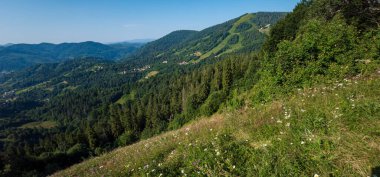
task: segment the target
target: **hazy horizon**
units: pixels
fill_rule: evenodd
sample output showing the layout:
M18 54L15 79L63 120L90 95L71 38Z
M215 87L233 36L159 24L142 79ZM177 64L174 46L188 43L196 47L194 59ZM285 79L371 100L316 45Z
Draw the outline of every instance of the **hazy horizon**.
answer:
M10 43L15 44L22 43L33 44L37 44L45 42L57 44L67 42L73 43L89 41L104 43L111 43L129 41L144 39L157 39L173 31L180 30L201 30L214 25L219 24L247 13L262 12L290 12L300 0L288 0L279 2L276 0L254 0L250 1L242 0L209 0L205 1L199 0L190 1L180 0L168 0L164 2L159 2L151 0L140 1L132 0L114 0L105 2L100 0L88 1L89 0L46 1L38 0L34 1L22 0L2 0L0 3L0 35L1 33L0 44L2 45Z

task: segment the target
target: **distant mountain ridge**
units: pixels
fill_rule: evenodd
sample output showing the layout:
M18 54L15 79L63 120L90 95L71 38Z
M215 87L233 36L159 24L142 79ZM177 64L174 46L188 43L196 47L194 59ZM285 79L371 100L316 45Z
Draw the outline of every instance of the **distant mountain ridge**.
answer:
M229 53L245 51L254 51L260 49L269 31L269 27L284 17L288 13L284 12L260 12L256 13L249 13L234 19L228 21L205 29L201 31L183 30L175 31L159 39L149 43L137 51L126 60L148 61L148 63L161 62L167 60L174 60L190 62L196 62L211 57L217 57Z
M143 45L139 43L126 43L110 45L89 41L85 42L77 43L69 43L53 44L49 43L31 44L15 44L8 46L4 46L0 47L0 71L4 71L17 70L39 63L47 63L58 62L70 59L88 57L93 57L106 59L111 60L119 59L126 56L131 53Z

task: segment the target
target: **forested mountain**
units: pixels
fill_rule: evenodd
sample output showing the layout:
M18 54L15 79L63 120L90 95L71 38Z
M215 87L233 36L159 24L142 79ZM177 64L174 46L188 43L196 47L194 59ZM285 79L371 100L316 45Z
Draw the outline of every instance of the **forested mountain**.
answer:
M1 176L45 176L89 157L106 154L56 174L56 176L176 176L185 175L220 176L311 176L315 174L335 176L367 175L372 167L380 166L377 155L380 106L378 101L380 37L377 8L379 4L375 1L362 1L315 0L301 2L292 13L265 13L247 14L222 24L200 31L178 31L148 44L128 58L120 62L109 61L93 58L66 61L62 63L42 64L14 73L3 73L0 80L2 94L0 108ZM185 125L184 129L148 139L164 132L177 129ZM134 145L106 153L115 148L141 141ZM344 159L353 157L364 159L359 162ZM364 13L355 16L349 9ZM214 117L208 121L201 118L210 116ZM277 24L272 24L282 18Z
M188 31L184 30L174 32L158 40L149 43L130 57L125 60L129 61L135 59L139 62L147 62L152 63L157 62L168 61L176 63L196 63L204 59L212 57L218 57L224 54L244 52L251 51L255 51L259 49L264 41L271 25L275 24L278 20L282 19L287 13L273 12L260 12L258 13L246 14L240 17L212 27L199 31Z
M157 132L164 127L174 129L197 117L197 119L180 130L169 132L105 154L55 174L55 176L91 176L95 175L116 176L352 176L378 176L380 163L378 156L379 150L380 105L379 101L380 67L379 1L368 1L312 0L302 2L288 15L271 29L270 34L259 54L232 54L214 64L208 65L171 79L159 76L144 82L151 83L145 90L151 90L145 98L141 96L141 89L133 89L111 109L111 122L121 122L110 126L114 133L121 134L116 142L121 143L136 138L134 133L137 127L145 127L140 137L146 137L147 133ZM142 107L135 110L134 100L141 100ZM201 117L212 115L210 119Z
M84 42L82 43L73 43L51 44L47 43L35 44L16 44L0 48L0 71L8 71L17 70L31 66L38 63L50 63L59 62L70 59L86 57L93 57L102 58L110 60L113 60L122 58L133 52L143 44L137 44L127 43L121 44L105 45L100 43L92 42Z
M177 128L201 114L209 115L218 110L219 104L228 97L231 86L247 71L254 72L252 67L256 60L250 60L256 56L250 53L257 51L267 35L266 31L259 31L260 27L253 24L254 17L261 17L257 14L248 14L220 25L209 28L200 32L192 31L176 31L156 41L151 42L134 53L134 55L120 62L103 60L99 57L89 57L65 61L60 63L38 64L17 72L3 73L0 78L2 96L1 101L1 117L3 130L0 132L2 152L1 159L5 169L9 167L11 175L19 175L26 172L37 174L47 174L92 155L98 155L119 146L129 144L144 138L150 137L163 131ZM214 49L219 46L235 46L233 51L221 52L219 57L206 57L202 59L196 51L205 52ZM233 34L238 35L244 31L248 34L256 34L260 37L246 40L246 44L240 45L240 39L233 44L224 43ZM286 14L282 13L261 13L266 15L260 21L268 27L266 23L274 23ZM232 62L229 55L235 52L241 54L239 63ZM120 44L113 44L105 48L125 48ZM239 68L240 73L231 74L228 70ZM51 45L44 44L48 47L39 46L42 53ZM158 59L152 56L159 55L163 52L169 52ZM29 165L31 162L39 162L37 166ZM182 57L187 60L180 60L172 57ZM250 50L243 47L256 46ZM174 49L180 51L175 53L170 52ZM214 64L224 60L226 63ZM197 53L190 56L188 52ZM190 59L195 62L187 63ZM192 59L195 55L199 56Z

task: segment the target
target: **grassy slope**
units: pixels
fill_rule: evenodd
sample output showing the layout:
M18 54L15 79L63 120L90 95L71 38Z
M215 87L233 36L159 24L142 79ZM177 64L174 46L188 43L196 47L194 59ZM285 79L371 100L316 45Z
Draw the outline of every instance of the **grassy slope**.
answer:
M290 96L265 104L246 107L234 112L226 112L196 121L176 131L172 131L161 135L111 152L100 157L94 158L55 174L52 176L161 176L178 176L188 174L192 176L312 176L316 174L323 176L368 176L372 167L380 166L379 156L380 152L380 70L370 77L358 77L340 82L297 91Z
M245 22L250 22L253 17L254 19L254 14L249 14L242 16L238 21L234 23L233 27L229 30L229 36L224 39L220 44L208 52L204 54L200 57L200 60L207 58L213 54L214 53L216 53L223 49L224 47L228 45L228 42L232 37L235 34L239 35L240 39L238 43L232 46L233 49L238 49L242 47L241 42L241 34L236 32L236 28L241 24ZM254 24L253 27L249 30L257 30ZM223 53L227 53L233 50L231 49L227 52L227 51Z
M45 121L41 122L31 122L23 125L19 128L29 129L38 128L42 128L49 129L53 128L57 126L57 123L53 121Z

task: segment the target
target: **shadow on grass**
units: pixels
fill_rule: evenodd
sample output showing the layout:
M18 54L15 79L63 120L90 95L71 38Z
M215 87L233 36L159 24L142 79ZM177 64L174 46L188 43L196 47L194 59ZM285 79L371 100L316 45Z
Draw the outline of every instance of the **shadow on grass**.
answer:
M380 166L378 166L373 168L372 167L371 177L380 177Z

